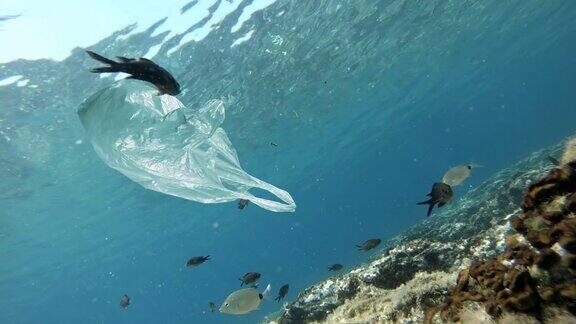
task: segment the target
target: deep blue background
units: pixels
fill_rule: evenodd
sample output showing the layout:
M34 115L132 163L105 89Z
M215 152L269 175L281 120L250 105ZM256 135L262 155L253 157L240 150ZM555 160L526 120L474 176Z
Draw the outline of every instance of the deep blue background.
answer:
M329 276L326 267L338 261L349 269L364 262L371 253L356 252L355 245L369 238L390 238L425 218L426 208L416 205L450 166L472 162L485 166L474 170L470 179L456 190L456 198L497 172L534 151L556 143L575 131L576 29L573 20L576 8L570 1L552 1L543 9L521 17L523 5L537 7L538 1L519 1L509 8L500 8L496 1L482 14L494 12L495 20L470 20L478 35L466 33L466 19L443 30L440 36L464 32L450 48L419 47L417 51L395 59L394 69L374 80L374 67L363 63L349 80L345 74L308 84L306 97L278 97L279 104L293 107L304 116L308 111L298 109L298 103L310 102L320 107L333 107L307 121L275 114L259 128L242 120L256 111L231 109L225 125L246 171L289 191L299 206L294 214L275 214L251 205L241 211L233 204L203 205L145 190L102 164L86 142L74 147L73 140L83 136L71 109L66 122L73 131L64 130L57 136L70 136L70 145L53 147L51 155L65 154L59 164L58 158L23 180L35 186L34 194L24 199L3 199L0 214L0 323L129 323L256 322L281 307L273 301L264 303L261 310L240 318L208 312L208 302L219 304L239 286L238 277L249 270L263 273L261 287L270 281L275 291L283 284L290 283L289 301L307 286ZM190 256L212 254L212 260L193 270L184 266ZM126 311L117 306L123 293L131 296L132 304ZM426 67L414 66L412 57L433 57ZM327 75L334 72L329 63L313 68ZM319 56L305 59L302 64L312 64L325 58ZM48 111L34 115L41 119L52 113ZM268 67L255 65L256 72ZM367 91L362 85L376 84ZM435 79L426 75L435 70ZM251 89L256 93L271 89ZM279 147L267 145L273 140ZM350 57L362 54L346 53Z

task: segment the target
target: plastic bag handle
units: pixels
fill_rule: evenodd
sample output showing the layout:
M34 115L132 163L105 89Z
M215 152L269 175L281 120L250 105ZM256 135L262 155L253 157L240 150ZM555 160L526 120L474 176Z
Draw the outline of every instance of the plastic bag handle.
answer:
M254 187L262 189L267 191L271 193L284 202L282 203L275 201L257 197L247 192L245 193L238 194L238 198L242 199L246 199L252 202L258 206L265 209L276 212L294 212L296 208L296 205L293 199L289 193L270 184L253 177L251 177L256 184Z

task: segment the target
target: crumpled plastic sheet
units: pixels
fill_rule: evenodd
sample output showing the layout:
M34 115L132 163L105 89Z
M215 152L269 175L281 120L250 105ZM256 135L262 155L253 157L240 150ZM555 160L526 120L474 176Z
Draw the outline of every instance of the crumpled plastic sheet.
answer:
M219 203L233 201L239 199L246 199L267 210L278 212L293 212L297 206L289 193L250 175L241 168L237 154L221 125L225 117L225 103L221 100L210 100L196 110L187 108L176 98L168 95L157 96L157 90L144 82L132 80L122 80L94 94L79 107L78 114L96 152L105 163L146 188L167 194L203 203ZM279 202L257 197L248 192L252 188L259 188L270 192L283 202Z

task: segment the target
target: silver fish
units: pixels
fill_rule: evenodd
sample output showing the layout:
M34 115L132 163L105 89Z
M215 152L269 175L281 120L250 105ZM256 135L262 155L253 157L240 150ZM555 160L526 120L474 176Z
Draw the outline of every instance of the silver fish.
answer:
M221 313L233 315L241 315L246 314L252 311L259 309L260 304L262 299L269 294L271 287L272 286L268 285L264 292L260 293L254 288L249 288L241 289L230 294L221 306L219 310Z
M472 169L480 166L477 165L470 164L468 165L461 165L450 168L443 176L442 182L451 186L456 186L462 184L470 175Z

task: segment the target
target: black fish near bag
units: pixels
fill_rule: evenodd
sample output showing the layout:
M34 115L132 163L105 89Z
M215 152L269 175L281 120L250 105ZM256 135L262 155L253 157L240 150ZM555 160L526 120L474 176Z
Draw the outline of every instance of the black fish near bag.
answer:
M136 80L122 80L94 94L79 107L78 114L97 154L108 166L117 170L135 182L148 189L203 203L220 203L245 199L265 209L277 212L293 212L296 206L289 193L250 175L241 168L236 152L221 125L225 117L225 102L221 100L210 100L197 110L189 109L173 96L157 96L157 91L149 84ZM280 199L283 203L257 197L248 192L252 188L259 188L268 191Z

